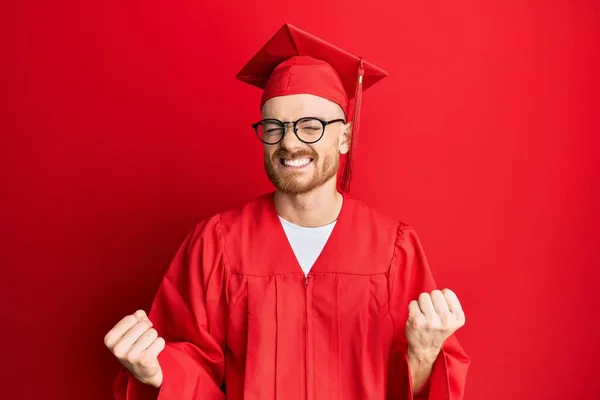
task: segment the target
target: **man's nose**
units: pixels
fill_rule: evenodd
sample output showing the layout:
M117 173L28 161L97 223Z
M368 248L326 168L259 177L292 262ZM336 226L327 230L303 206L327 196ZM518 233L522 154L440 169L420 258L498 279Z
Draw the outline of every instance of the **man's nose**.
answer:
M300 141L296 135L293 128L293 123L286 123L286 129L283 137L280 143L281 147L289 151L292 151L299 148L303 146L303 142Z

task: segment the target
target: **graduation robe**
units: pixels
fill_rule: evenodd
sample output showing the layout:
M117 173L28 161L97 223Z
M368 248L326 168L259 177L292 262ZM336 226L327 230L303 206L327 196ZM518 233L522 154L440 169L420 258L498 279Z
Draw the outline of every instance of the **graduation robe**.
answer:
M408 314L408 303L421 293L432 291L436 286L419 240L412 226L381 214L360 201L346 196L335 227L321 254L306 278L296 259L274 207L273 193L268 193L239 208L216 215L198 224L181 245L161 283L148 316L167 344L158 358L164 374L160 390L140 383L123 367L112 387L117 399L201 400L238 399L318 400L405 399L459 400L463 398L466 375L470 361L454 335L446 341L424 389L414 396L406 354L405 326Z

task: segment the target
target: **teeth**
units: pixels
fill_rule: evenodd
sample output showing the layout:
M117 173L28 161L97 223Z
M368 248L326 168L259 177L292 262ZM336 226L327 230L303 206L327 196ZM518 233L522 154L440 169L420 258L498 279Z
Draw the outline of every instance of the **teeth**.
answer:
M306 158L302 158L304 159L288 160L283 160L284 165L292 167L302 167L310 163L310 159Z

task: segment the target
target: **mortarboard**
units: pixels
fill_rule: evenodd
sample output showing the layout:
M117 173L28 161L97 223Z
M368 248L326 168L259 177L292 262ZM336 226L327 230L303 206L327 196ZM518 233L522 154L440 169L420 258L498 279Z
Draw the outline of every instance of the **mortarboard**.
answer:
M333 45L290 24L285 24L254 56L237 75L237 79L262 89L261 107L271 97L296 94L311 94L328 99L340 105L348 120L350 115L350 101L354 100L352 115L352 139L341 182L341 189L348 193L350 189L353 159L358 139L360 108L362 97L362 92L388 75L385 71Z

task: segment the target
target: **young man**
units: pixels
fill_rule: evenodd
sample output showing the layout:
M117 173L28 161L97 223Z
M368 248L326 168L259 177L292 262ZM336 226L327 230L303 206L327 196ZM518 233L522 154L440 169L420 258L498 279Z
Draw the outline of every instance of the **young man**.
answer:
M277 190L236 209L218 214L200 223L185 239L163 280L147 317L142 309L120 321L105 337L105 343L124 366L113 387L117 399L280 399L289 400L300 399L462 399L469 360L453 333L466 322L458 297L449 289L438 291L416 232L408 225L388 217L348 196L362 91L386 75L384 71L290 25L285 25L242 70L237 78L264 89L261 104L262 120L252 126L264 145L264 168ZM340 154L348 155L342 179L342 193L336 189ZM353 123L348 121L350 99L354 98Z

